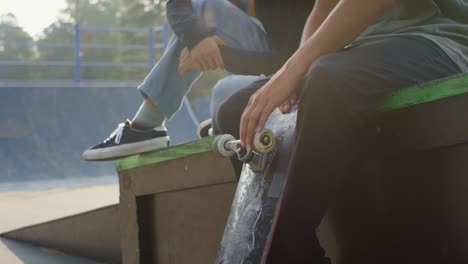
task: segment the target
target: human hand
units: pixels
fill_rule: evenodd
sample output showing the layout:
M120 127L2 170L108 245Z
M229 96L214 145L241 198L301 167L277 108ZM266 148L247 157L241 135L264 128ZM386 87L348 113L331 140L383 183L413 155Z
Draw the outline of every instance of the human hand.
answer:
M180 75L184 75L185 74L191 69L196 69L201 71L202 70L198 68L191 58L190 52L189 52L188 48L184 48L181 52L179 60L179 64L178 71Z
M267 120L274 108L285 102L295 98L296 88L300 83L300 75L295 75L295 73L290 71L288 72L283 69L281 69L262 87L257 92L252 95L241 117L240 130L240 135L241 145L244 147L251 146L254 135L254 133L263 130Z
M285 101L278 106L279 110L284 114L286 114L290 112L292 108L297 102L297 92L293 92Z
M195 66L202 71L206 71L220 69L224 69L224 62L220 50L218 46L225 45L224 41L217 36L211 36L206 38L201 41L190 51L191 59Z

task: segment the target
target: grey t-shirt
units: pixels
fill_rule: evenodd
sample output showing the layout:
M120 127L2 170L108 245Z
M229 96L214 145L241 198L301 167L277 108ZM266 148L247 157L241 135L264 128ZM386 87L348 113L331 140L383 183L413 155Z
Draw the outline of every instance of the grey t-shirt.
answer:
M448 55L459 67L464 72L468 72L468 0L398 0L396 4L390 8L371 26L352 43L351 46L365 43L380 38L398 35L405 35L410 34L423 36L433 41L443 49Z

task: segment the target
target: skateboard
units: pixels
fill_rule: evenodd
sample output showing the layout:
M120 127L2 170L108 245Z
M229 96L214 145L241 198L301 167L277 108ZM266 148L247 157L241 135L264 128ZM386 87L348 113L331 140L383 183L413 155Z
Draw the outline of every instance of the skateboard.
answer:
M224 157L231 157L236 155L244 164L236 192L216 259L216 264L256 264L265 263L269 252L281 204L282 193L287 180L287 169L290 157L290 149L294 138L297 109L296 107L288 114L281 114L277 108L270 116L263 131L256 133L251 148L241 148L240 141L229 135L220 135L213 141L213 151Z

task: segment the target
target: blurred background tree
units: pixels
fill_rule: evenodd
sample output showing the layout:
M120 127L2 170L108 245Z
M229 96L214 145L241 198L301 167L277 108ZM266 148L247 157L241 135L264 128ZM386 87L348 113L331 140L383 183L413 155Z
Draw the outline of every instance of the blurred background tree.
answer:
M58 16L57 20L44 30L41 35L35 40L20 28L13 14L2 15L0 23L15 26L7 30L0 30L0 44L4 39L13 42L47 44L67 44L73 46L75 41L75 34L74 25L109 28L115 27L124 28L136 28L144 30L143 32L121 31L81 31L81 45L91 44L96 45L115 45L119 46L132 45L147 47L149 43L149 29L161 26L165 23L165 1L155 0L66 0L66 7ZM141 80L149 73L149 48L135 49L98 49L81 47L81 61L86 62L145 63L143 67L96 67L90 66L82 67L82 78L86 80ZM73 62L75 58L75 50L68 48L44 48L40 46L36 48L26 46L16 47L0 46L0 60L35 61L54 61ZM0 79L31 79L54 80L73 80L75 70L73 66L57 66L43 67L29 66L8 66L0 71ZM224 77L225 73L221 71L206 73L194 86L190 94L191 98L209 96L211 87L215 84L218 79ZM163 32L155 32L155 44L163 44ZM155 61L159 59L162 54L162 49L157 49L155 55Z
M34 41L30 35L19 27L15 15L10 13L11 14L0 15L0 26L2 29L0 32L0 60L5 61L12 61L25 62L35 60L35 53L33 47ZM20 65L12 67L10 66L4 66L0 65L0 79L19 80L35 79L37 77L32 66L28 65ZM13 43L21 43L21 45L7 45L6 42Z
M136 43L143 45L149 45L150 41L150 31L155 27L162 26L165 21L165 11L163 2L152 0L120 0L120 25L123 27L138 28L142 28L146 29L146 32L123 32L120 36L120 43L124 45L133 45ZM120 50L119 55L119 60L126 62L136 62L149 61L149 52L146 50ZM143 79L148 72L147 70L141 71L143 70L132 68L134 69L128 69L124 74L136 79ZM163 34L162 32L157 32L154 36L154 44L164 44ZM162 54L162 50L160 48L155 54L155 60L157 61Z

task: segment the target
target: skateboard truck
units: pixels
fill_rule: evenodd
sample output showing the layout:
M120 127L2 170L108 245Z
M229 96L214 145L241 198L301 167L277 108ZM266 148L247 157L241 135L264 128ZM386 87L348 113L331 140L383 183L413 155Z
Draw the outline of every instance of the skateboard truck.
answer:
M244 148L240 145L240 140L236 140L232 135L227 135L227 134L216 137L213 143L213 150L218 154L224 157L231 157L237 154L238 160L245 163L248 163L253 172L260 173L266 171L275 153L276 141L273 133L269 130L266 129L255 134L253 141L253 147L248 146Z

